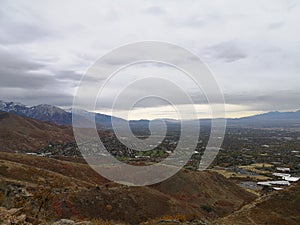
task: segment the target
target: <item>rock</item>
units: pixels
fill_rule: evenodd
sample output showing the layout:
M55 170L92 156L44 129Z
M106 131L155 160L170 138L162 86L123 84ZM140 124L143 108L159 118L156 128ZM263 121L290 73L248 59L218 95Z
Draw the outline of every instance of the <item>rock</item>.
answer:
M61 220L55 222L51 225L75 225L75 222L72 220L65 219L61 219Z
M195 220L182 222L176 219L160 219L160 220L148 222L141 223L141 225L159 224L160 225L215 225L211 223L207 223L203 221L199 220Z
M106 205L106 207L105 207L107 211L110 211L108 212L112 211L113 208L112 205L108 205L110 204Z
M25 215L21 213L21 209L15 208L13 208L9 210L5 209L7 208L1 207L0 208L0 212L1 224L4 225L18 224L19 225L32 225L32 224L26 221L26 215Z
M92 222L88 221L81 221L83 222L78 222L74 224L76 225L92 225Z
M91 225L93 224L89 221L86 221L76 222L72 220L65 219L61 219L61 220L55 222L51 225Z

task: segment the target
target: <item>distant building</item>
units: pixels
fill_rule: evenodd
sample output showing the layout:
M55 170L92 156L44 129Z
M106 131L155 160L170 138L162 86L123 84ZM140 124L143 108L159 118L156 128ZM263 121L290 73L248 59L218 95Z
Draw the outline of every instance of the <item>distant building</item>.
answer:
M277 171L286 172L290 172L290 168L282 167L277 167L276 169Z
M265 186L279 185L284 186L290 186L290 182L289 181L281 180L279 181L269 181L261 182L257 182L258 185Z
M291 174L283 173L273 173L272 175L277 177L281 177L283 180L292 182L296 182L300 180L300 177L292 177ZM285 167L284 169L286 169Z
M271 162L271 164L275 165L279 165L283 163L279 162Z
M287 181L294 182L300 181L299 180L300 178L298 177L284 177L283 179Z
M282 190L284 188L278 187L273 187L274 190Z
M149 159L151 157L149 156L140 156L138 155L134 157L137 159Z
M284 178L285 177L289 177L292 175L285 173L274 173L271 175L278 177Z

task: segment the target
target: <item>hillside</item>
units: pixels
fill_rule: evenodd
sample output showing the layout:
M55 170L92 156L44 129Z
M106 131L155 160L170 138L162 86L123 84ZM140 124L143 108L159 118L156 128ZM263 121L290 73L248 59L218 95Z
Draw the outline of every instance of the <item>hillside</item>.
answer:
M203 209L210 212L218 217L227 215L238 209L240 206L250 202L254 199L254 195L245 191L245 190L241 188L237 188L235 184L230 182L222 176L214 172L204 171L199 173L186 170L179 173L167 180L159 184L154 185L153 187L158 190L162 192L172 196L177 199L189 202L195 208Z
M238 225L243 224L266 225L298 225L300 220L300 184L297 183L292 186L284 190L277 192L275 192L268 196L264 196L258 199L252 203L241 208L242 209L224 218L219 220L220 225Z
M74 142L73 134L71 127L64 126L60 126L52 123L44 122L23 117L18 116L11 113L0 112L0 133L1 151L13 151L30 152L38 150L38 149L47 146L51 142L57 143Z
M27 215L35 215L39 202L44 201L39 217L43 219L46 214L48 219L56 220L62 218L99 218L111 220L120 220L134 225L147 220L168 216L182 215L188 220L196 218L206 221L216 217L226 215L231 212L234 208L238 208L256 197L250 194L221 176L210 172L200 172L183 170L168 180L151 187L130 187L116 184L108 181L97 174L86 164L28 155L0 152L1 171L0 176L0 206L11 207L18 207L22 204ZM49 196L46 201L43 196L48 194Z

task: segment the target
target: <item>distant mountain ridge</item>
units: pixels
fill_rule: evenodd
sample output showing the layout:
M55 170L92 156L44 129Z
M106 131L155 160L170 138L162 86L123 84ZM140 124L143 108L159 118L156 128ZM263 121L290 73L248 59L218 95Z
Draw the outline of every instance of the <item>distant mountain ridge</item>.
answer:
M275 111L246 117L234 119L228 119L228 125L232 125L234 126L238 125L240 126L261 127L300 127L300 110L293 112L281 112Z
M300 119L300 110L294 112L288 111L290 112L285 112L273 111L265 113L252 116L248 117L244 117L244 119L247 118L267 119L273 119L271 118L282 119Z
M35 106L30 107L25 105L21 103L0 101L0 111L5 112L9 112L21 116L39 120L47 122L52 122L61 125L72 125L72 114L71 110L69 111L64 110L58 107L46 104L42 104ZM111 127L111 121L112 117L108 115L98 113L94 113L82 110L80 110L80 115L85 119L91 120L95 118L96 123L103 127ZM123 121L125 120L115 117L113 118L117 121Z
M13 113L17 115L30 118L48 122L52 122L61 125L72 125L72 110L64 110L58 107L50 105L45 104L29 107L23 104L14 102L6 102L0 100L0 111ZM262 127L300 127L300 110L293 112L279 112L277 111L240 118L232 119L227 119L227 125L232 126ZM99 113L95 113L82 110L76 110L83 119L91 121L94 117L99 128L112 128L112 123L111 121L113 117L116 123L122 125L126 120L119 118ZM130 125L139 130L149 126L150 120L134 120L130 121ZM180 121L169 119L155 119L164 121L170 126L174 126L179 125ZM200 119L200 124L205 125L209 125L211 120L209 119ZM193 119L191 122L195 122Z
M0 100L0 111L13 113L20 116L26 117L43 121L52 122L62 125L71 125L72 123L72 117L71 113L69 113L58 107L50 105L45 104L29 107L25 105L20 103L10 102L5 102Z

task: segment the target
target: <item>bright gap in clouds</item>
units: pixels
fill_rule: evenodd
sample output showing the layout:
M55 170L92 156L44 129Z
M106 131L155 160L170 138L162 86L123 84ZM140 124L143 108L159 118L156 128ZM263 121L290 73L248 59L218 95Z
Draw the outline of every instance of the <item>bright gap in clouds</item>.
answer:
M217 102L208 102L206 95L194 82L188 75L172 66L161 63L145 62L144 63L134 64L119 71L111 77L109 81L104 87L98 99L95 112L111 115L129 120L151 119L162 118L179 119L181 118L176 107L183 109L186 118L191 119L195 119L212 118L211 107L211 103L219 108L221 103ZM227 118L237 118L261 113L264 111L255 111L249 106L234 104L225 104L225 113ZM191 105L183 100L179 94L180 91L183 91L190 96L194 104ZM214 118L223 118L224 116L222 112L215 112ZM169 86L161 81L166 81L177 85L179 89L175 89L174 86ZM121 99L121 104L114 106L115 98ZM195 107L196 113L184 109L189 109ZM141 100L132 102L133 96ZM167 101L175 98L176 102ZM123 110L129 105L130 110ZM135 83L138 85L133 86Z
M197 105L207 103L206 95L191 76L173 66L158 62L144 62L142 63L134 64L124 68L111 76L107 83L101 81L104 86L98 96L96 107L96 111L128 119L153 119L157 118L186 119L192 119L197 118L201 115L205 116L210 115L210 107L194 107Z
M112 112L111 110L96 110L95 112L104 114L111 115L128 120L139 120L146 119L151 120L159 118L166 118L178 120L179 116L173 106L161 106L157 107L139 108L134 108L129 112L120 110ZM256 111L250 110L243 106L226 104L226 118L239 118L259 114L264 112L262 111ZM212 118L210 111L211 110L209 105L193 105L196 109L198 113L197 116L191 115L190 119L203 119ZM220 118L221 116L217 114L215 118ZM190 112L186 112L187 114Z

